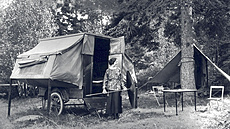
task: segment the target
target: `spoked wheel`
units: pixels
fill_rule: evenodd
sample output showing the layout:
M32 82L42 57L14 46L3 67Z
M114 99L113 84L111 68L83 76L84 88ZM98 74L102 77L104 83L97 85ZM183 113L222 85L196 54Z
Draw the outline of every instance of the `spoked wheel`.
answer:
M51 92L51 98L50 113L51 113L55 115L60 115L61 114L63 110L63 105L64 107L63 102L61 95L57 92L53 92L52 94Z

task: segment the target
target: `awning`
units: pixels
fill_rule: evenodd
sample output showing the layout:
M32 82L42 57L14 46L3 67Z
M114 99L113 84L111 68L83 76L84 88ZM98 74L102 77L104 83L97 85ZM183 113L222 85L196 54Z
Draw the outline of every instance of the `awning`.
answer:
M174 82L179 83L180 81L180 69L179 65L181 58L181 50L173 59L169 61L165 67L150 80L149 82L161 83ZM196 50L200 53L198 54L202 56L206 59L219 71L222 75L230 81L230 76L222 70L209 59L195 44L193 44L194 48L194 50Z

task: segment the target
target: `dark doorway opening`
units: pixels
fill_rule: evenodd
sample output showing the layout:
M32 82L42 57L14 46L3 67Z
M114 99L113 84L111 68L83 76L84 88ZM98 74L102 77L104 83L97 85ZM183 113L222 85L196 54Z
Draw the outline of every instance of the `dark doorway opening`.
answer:
M106 70L108 67L108 62L110 47L110 40L108 39L101 39L96 37L95 40L94 52L93 61L93 85L92 89L93 93L98 93L102 92L102 88L104 75Z

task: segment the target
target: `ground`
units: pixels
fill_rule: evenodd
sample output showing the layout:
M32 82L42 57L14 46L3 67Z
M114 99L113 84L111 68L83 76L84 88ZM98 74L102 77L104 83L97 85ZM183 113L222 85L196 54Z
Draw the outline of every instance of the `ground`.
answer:
M150 129L192 129L197 128L201 129L212 128L214 129L219 128L230 128L230 107L229 109L230 101L230 97L226 96L224 100L224 106L219 105L219 107L224 107L221 109L216 109L217 105L213 104L215 106L209 109L207 98L197 98L197 111L195 111L194 104L194 100L192 99L185 100L184 105L184 111L181 111L181 103L178 102L178 115L176 115L175 108L175 101L172 95L167 97L167 101L166 112L164 110L161 97L158 98L160 105L158 105L156 100L152 94L146 92L144 93L140 93L138 97L138 108L132 109L128 101L126 94L122 94L123 100L123 112L120 116L121 119L115 120L102 114L100 119L96 113L89 113L82 106L76 107L67 107L61 116L48 116L45 110L41 109L41 98L33 97L34 98L26 97L28 98L23 97L12 99L11 117L7 117L7 100L3 98L0 99L0 129L16 129L20 128L27 129L36 129L45 128L54 129L71 128L75 129L78 128L83 129L87 128L96 129L109 129L107 128L116 129L123 129L121 128L130 129L143 129L141 128Z

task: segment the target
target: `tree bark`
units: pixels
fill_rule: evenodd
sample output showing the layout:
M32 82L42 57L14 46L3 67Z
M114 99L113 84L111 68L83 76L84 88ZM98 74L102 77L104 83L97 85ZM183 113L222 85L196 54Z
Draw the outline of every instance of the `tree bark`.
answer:
M181 33L182 31L181 38L181 50L182 48L181 55L181 61L180 76L180 80L182 89L196 89L195 83L194 68L194 62L195 64L194 57L194 53L193 42L194 42L193 38L194 30L193 32L192 9L192 2L189 1L191 0L181 0Z

